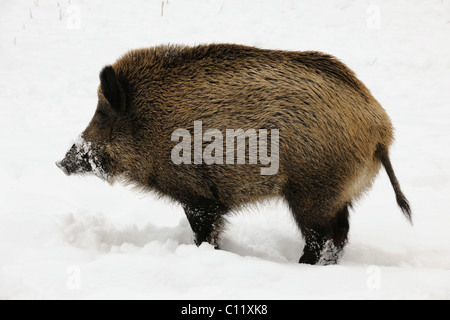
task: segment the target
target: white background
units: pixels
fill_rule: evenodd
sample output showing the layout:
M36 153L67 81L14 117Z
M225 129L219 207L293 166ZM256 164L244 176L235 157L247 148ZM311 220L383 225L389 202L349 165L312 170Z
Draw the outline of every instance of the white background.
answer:
M0 298L180 298L235 299L366 298L449 299L450 293L450 1L319 1L171 0L165 2L161 16L162 1L93 1L67 0L0 1ZM119 185L112 187L94 177L66 177L53 163L61 159L75 138L88 123L95 110L99 70L130 49L168 43L196 44L230 42L267 48L293 50L320 50L335 55L354 70L388 112L396 128L396 142L392 149L392 162L403 189L412 204L415 226L411 227L402 216L385 172L381 171L371 192L357 204L351 215L350 241L340 265L324 267L297 264L304 243L283 203L271 202L232 216L222 242L222 252L205 245L198 248L193 244L192 234L181 207Z

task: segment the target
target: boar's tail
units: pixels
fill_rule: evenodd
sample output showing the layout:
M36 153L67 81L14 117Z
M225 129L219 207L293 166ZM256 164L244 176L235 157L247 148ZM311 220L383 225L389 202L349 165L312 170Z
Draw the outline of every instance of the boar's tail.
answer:
M410 206L408 201L401 190L400 185L394 172L392 166L387 148L379 143L376 153L378 156L387 173L395 193L397 203L405 216L409 221L412 225L412 215Z

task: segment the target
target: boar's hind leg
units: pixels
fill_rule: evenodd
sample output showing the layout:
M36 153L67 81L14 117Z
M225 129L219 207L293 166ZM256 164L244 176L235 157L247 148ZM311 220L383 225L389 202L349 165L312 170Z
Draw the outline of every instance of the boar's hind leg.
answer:
M226 207L217 201L201 198L186 204L182 204L189 222L194 233L194 239L197 246L204 242L208 242L217 249L219 237L223 227L224 221L224 215L229 211Z
M325 265L336 264L341 257L343 249L347 242L347 237L349 229L348 214L348 207L347 205L336 213L333 218L329 219L324 216L320 217L316 222L317 224L300 223L305 240L305 246L303 254L299 262L307 264L318 264ZM317 215L317 212L310 212Z
M312 207L307 205L312 201L301 201L298 197L295 199L288 199L290 207L296 221L300 228L305 241L305 246L299 262L306 264L320 264L327 265L337 263L342 253L342 251L347 241L347 236L349 228L348 217L348 206L346 205L332 216L329 212L326 205L316 205Z
M347 244L347 239L349 228L349 223L348 218L349 214L348 209L348 205L346 205L335 214L334 218L331 219L327 234L327 239L324 247L321 253L318 263L323 265L336 264L340 258L341 258L344 246Z

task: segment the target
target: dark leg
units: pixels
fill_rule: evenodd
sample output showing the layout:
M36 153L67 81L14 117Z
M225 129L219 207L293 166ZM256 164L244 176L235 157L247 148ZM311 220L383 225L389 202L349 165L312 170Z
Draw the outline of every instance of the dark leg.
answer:
M324 190L317 190L317 192L308 192L294 186L290 186L286 195L286 199L305 240L305 246L299 262L312 265L317 264L327 265L337 263L342 253L342 250L347 241L347 236L349 228L348 217L348 206L346 205L337 212L332 208L337 206L329 199L333 199L332 195L324 196ZM301 198L302 193L304 195L309 194L309 198ZM319 194L322 194L322 198L315 197Z
M318 263L323 265L336 264L342 256L344 247L347 243L348 238L349 224L348 218L349 216L348 207L346 204L343 208L336 213L334 218L331 221L330 227L331 233L328 237L329 238L325 244L325 245Z
M304 223L300 223L304 237L306 242L303 254L300 260L300 263L311 264L321 264L323 265L336 264L342 255L343 249L347 242L348 237L349 225L348 218L349 214L347 205L337 212L333 218L327 219L326 217L316 220L316 225L312 227L310 222L307 228ZM311 214L317 214L317 212Z
M224 224L224 215L229 211L226 207L220 203L209 199L202 198L183 205L185 212L194 234L194 241L198 247L203 242L207 242L218 248L218 240Z
M316 227L317 228L306 229L302 228L302 233L305 240L305 246L301 257L299 263L315 265L320 262L325 247L328 240L328 236L326 232Z
M337 212L335 217L333 220L333 240L336 247L341 251L348 241L349 223L348 219L349 217L348 205L345 205L344 208Z

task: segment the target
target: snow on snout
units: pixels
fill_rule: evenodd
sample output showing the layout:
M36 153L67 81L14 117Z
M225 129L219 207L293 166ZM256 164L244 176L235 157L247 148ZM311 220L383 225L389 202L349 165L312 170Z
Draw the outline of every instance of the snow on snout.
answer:
M105 169L91 142L85 140L81 135L76 138L74 142L74 146L76 147L76 160L80 162L84 161L87 159L91 167L91 171L85 173L91 173L96 176L102 179L102 180L109 181L111 177L111 175L105 171Z

